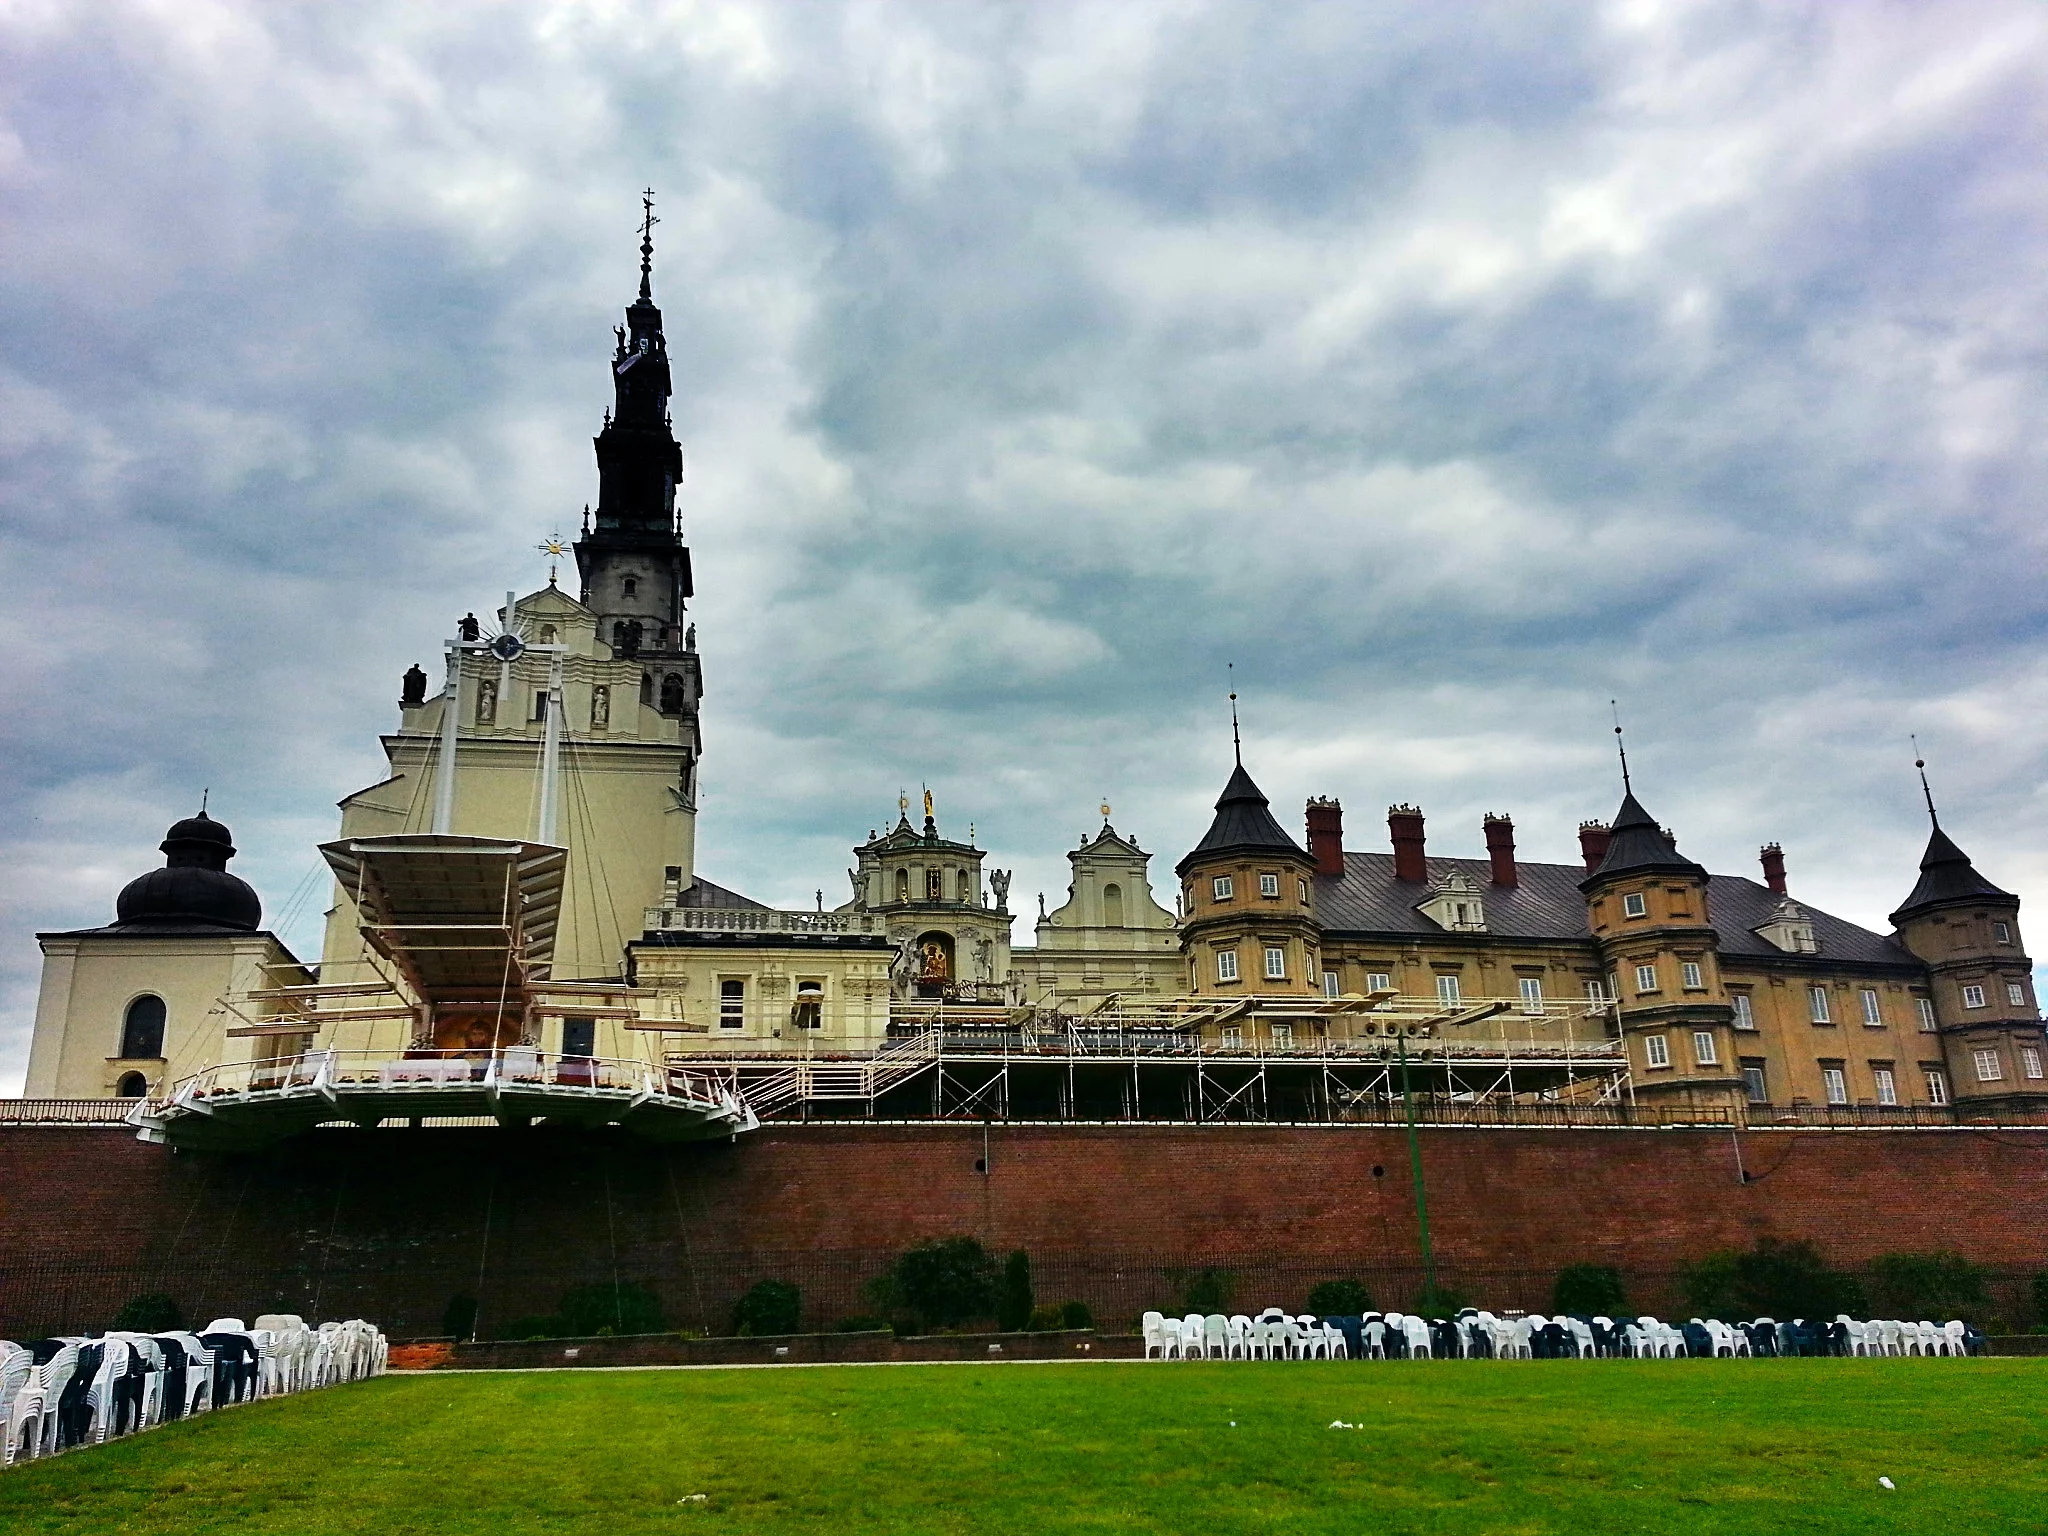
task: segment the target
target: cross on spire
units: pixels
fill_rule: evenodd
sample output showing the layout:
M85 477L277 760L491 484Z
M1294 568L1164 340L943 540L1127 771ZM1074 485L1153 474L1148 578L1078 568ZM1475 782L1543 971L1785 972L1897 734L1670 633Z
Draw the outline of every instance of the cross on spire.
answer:
M641 251L641 278L639 296L642 300L651 301L651 262L653 251L652 230L659 221L652 211L654 194L651 187L643 191L643 216Z

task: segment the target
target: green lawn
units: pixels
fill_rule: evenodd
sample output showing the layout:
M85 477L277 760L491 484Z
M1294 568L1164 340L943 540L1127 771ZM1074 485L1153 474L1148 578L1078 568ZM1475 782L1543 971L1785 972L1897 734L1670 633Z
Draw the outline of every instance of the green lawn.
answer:
M713 1531L1040 1532L1702 1532L2042 1530L2048 1523L2048 1432L2038 1411L2048 1360L996 1365L400 1376L252 1405L0 1474L0 1529L9 1532L329 1532Z

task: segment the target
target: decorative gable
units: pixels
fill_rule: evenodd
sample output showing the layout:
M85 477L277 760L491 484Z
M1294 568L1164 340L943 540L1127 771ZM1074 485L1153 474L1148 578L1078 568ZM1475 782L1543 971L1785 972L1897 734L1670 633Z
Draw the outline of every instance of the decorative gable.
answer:
M1481 887L1470 876L1459 872L1451 872L1438 881L1427 899L1415 908L1446 931L1478 933L1487 931Z
M1817 954L1820 948L1810 916L1791 899L1785 898L1776 905L1768 921L1752 930L1780 951L1791 954Z

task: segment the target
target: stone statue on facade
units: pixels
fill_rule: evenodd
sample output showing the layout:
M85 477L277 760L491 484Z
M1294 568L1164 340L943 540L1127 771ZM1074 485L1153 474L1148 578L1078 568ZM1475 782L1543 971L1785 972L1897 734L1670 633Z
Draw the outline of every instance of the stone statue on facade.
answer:
M1012 880L1013 872L1008 870L992 869L989 875L989 882L995 897L995 905L998 910L1007 910L1007 900Z

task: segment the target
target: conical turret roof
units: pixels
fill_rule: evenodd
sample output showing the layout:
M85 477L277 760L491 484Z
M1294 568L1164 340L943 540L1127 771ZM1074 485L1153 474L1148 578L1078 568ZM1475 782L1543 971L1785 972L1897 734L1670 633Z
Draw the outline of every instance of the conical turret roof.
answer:
M1709 879L1706 869L1677 852L1661 826L1629 790L1613 820L1608 850L1599 867L1581 883L1583 889L1622 874L1674 873Z
M1969 858L1937 824L1920 862L1920 877L1903 905L1890 916L1894 924L1944 903L1990 898L2013 900L2013 896L1994 885L1976 871Z
M1200 858L1225 852L1267 850L1308 857L1270 813L1269 802L1239 762L1215 805L1216 815L1202 840L1176 865L1176 873L1184 873L1187 867Z

